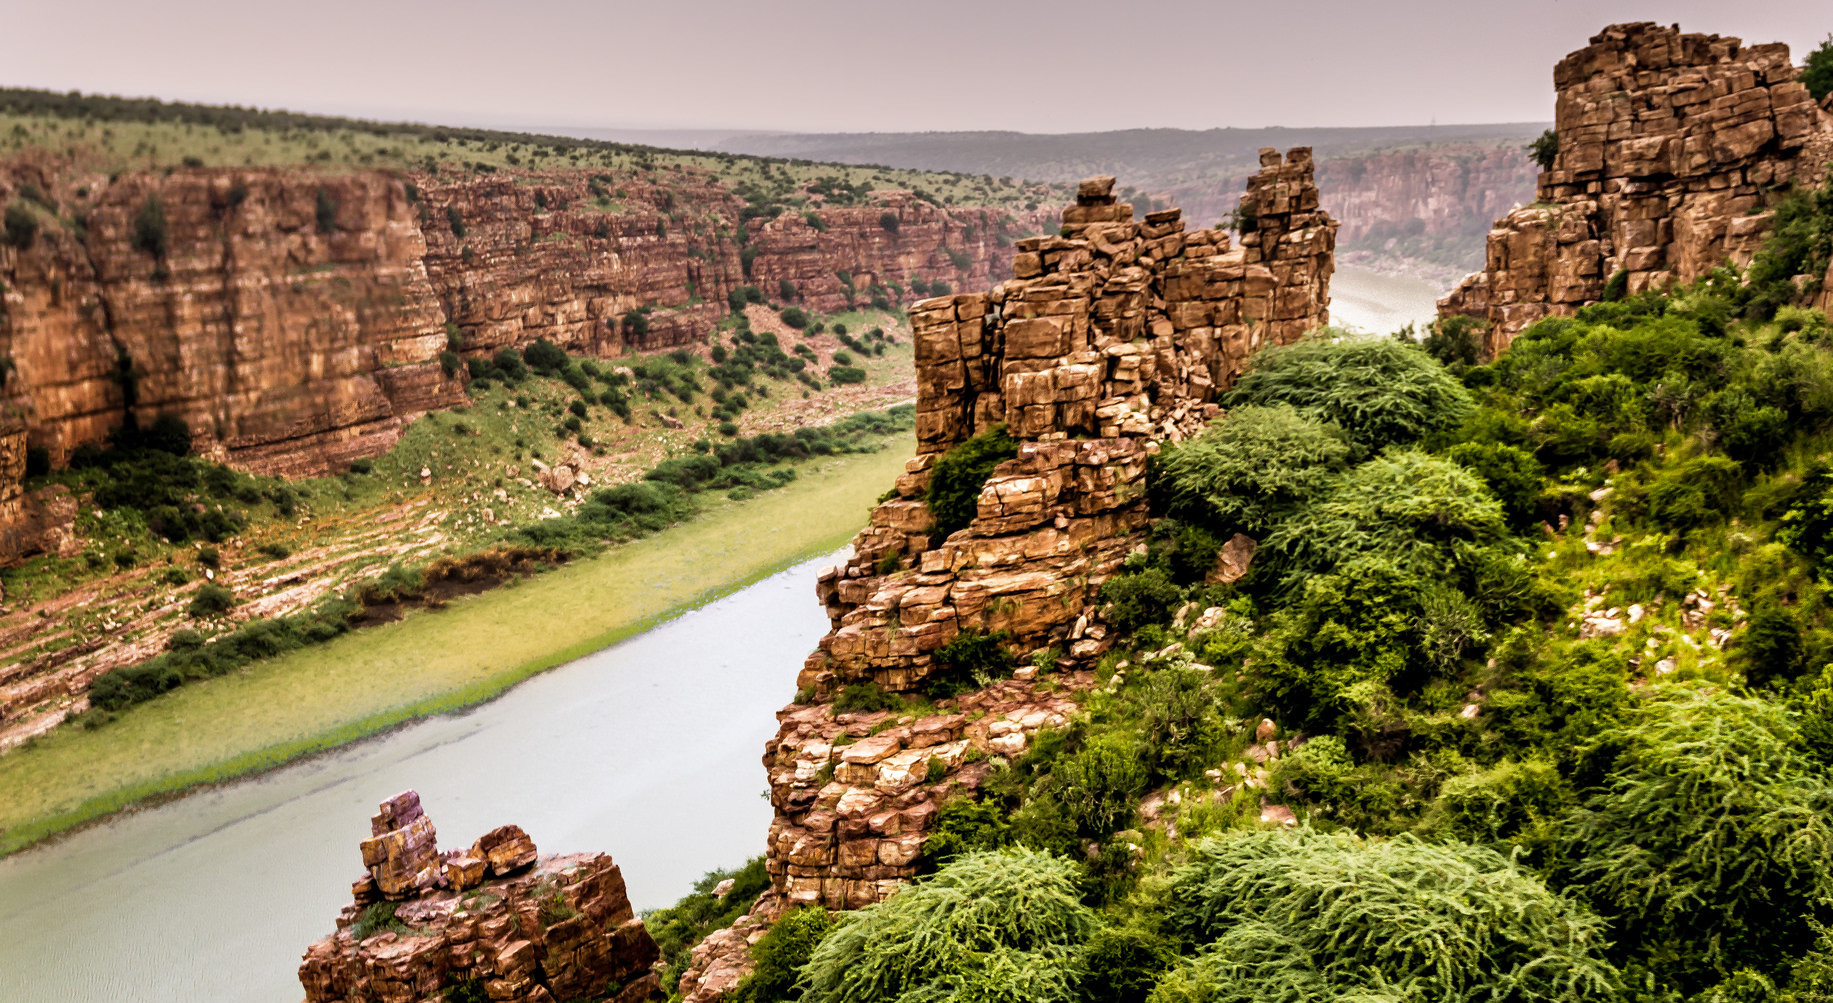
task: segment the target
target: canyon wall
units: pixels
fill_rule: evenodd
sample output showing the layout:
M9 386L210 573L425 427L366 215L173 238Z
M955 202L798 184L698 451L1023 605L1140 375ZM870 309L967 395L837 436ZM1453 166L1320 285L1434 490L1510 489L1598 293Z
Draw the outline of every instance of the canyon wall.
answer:
M1337 248L1340 262L1354 261L1382 269L1421 264L1442 266L1431 273L1459 275L1482 262L1482 244L1493 220L1516 206L1534 201L1537 168L1523 148L1528 137L1512 135L1493 139L1436 142L1424 139L1404 146L1319 153L1316 160L1316 182L1330 202L1332 215L1340 224ZM1212 177L1181 179L1165 184L1162 194L1184 209L1188 219L1223 219L1237 207L1238 194L1251 174L1230 172Z
M1492 322L1489 352L1501 351L1520 329L1547 315L1571 315L1579 306L1602 299L1607 281L1621 271L1630 294L1696 278L1722 263L1747 264L1769 232L1773 207L1790 185L1817 184L1833 151L1833 129L1799 80L1785 44L1744 46L1738 38L1693 34L1646 22L1611 26L1555 66L1557 154L1552 168L1540 174L1537 202L1502 217L1487 238L1485 266L1440 302L1440 315L1468 315Z
M73 178L43 158L0 165L0 203L14 204L29 190L71 218L46 213L30 246L0 245L0 356L9 359L3 399L34 445L59 463L80 444L102 440L131 415L142 424L171 413L190 424L200 452L250 470L294 476L331 471L391 446L405 417L463 401L463 383L440 369L449 323L457 326L467 355L546 338L576 351L603 353L695 343L725 314L728 291L747 283L795 283L802 304L825 312L846 308L850 295L839 274L849 272L860 303L870 283L979 283L1010 262L1011 214L991 208L940 208L902 193L886 193L866 208L822 208L739 224L742 203L711 176L684 170L643 171L617 177L580 171L447 178L261 169L200 169ZM639 335L622 318L649 307ZM617 198L596 199L594 187L616 186Z
M1050 648L1066 654L1064 669L1090 663L1106 649L1096 596L1146 526L1145 465L1160 443L1193 434L1218 412L1215 400L1259 347L1290 342L1327 321L1336 223L1320 208L1309 149L1295 148L1284 158L1267 149L1245 196L1258 223L1235 244L1223 230L1187 230L1175 208L1134 221L1131 207L1112 198L1113 178L1085 180L1058 236L1020 240L1012 277L990 291L924 300L912 308L918 379L918 454L857 538L848 564L822 575L818 589L833 626L797 678L807 704L789 707L765 756L775 811L767 865L785 902L856 906L882 897L910 875L941 792L975 782L974 754L1021 752L1030 732L1062 722L1072 708L1055 688L1041 688L1024 676L963 699L942 715L908 723L834 712L828 699L844 686L870 682L888 691L914 692L945 667L936 652L964 634L998 635L1017 658ZM953 447L999 424L1018 441L1018 456L994 468L970 525L941 539L924 497L933 463ZM1093 680L1070 671L1066 685L1091 685Z

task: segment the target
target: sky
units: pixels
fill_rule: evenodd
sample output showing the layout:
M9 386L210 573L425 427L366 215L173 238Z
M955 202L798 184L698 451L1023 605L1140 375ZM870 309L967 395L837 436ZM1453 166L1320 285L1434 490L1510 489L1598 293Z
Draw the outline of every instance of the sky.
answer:
M1798 58L1833 31L1833 7L1824 0L1265 0L1135 0L1131 3L1017 0L778 0L520 0L318 0L303 5L241 0L62 0L10 4L0 84L464 125L815 131L1009 130L1070 133L1124 128L1402 125L1552 120L1552 64L1611 22L1649 20L1761 42L1786 41Z

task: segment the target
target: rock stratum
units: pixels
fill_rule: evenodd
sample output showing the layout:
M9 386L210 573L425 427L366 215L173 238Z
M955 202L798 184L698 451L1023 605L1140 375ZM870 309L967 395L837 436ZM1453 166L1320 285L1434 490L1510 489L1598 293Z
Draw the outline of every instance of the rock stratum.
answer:
M916 283L982 286L1010 265L1012 235L1033 224L988 206L943 208L901 192L875 192L871 204L740 220L745 203L711 175L685 168L608 173L576 170L497 175L403 175L391 172L321 173L303 169L204 168L89 176L44 153L0 163L0 204L40 199L75 212L69 225L42 225L26 245L0 244L0 368L7 424L56 463L127 422L174 414L190 425L198 452L249 471L293 477L331 472L389 449L412 416L465 401L463 382L439 362L455 331L461 355L476 356L545 339L574 352L604 354L700 342L727 311L728 293L743 285L795 285L798 303L815 310L838 311L875 289ZM54 546L22 500L10 462L0 469L0 560Z
M1740 40L1643 22L1610 26L1555 66L1557 157L1539 177L1537 201L1504 216L1488 234L1485 269L1467 278L1440 303L1440 315L1468 315L1492 322L1488 351L1497 353L1524 327L1545 316L1564 316L1601 299L1612 276L1623 273L1628 294L1695 279L1725 262L1746 266L1770 232L1774 206L1790 186L1818 183L1833 152L1833 109L1817 108L1782 43L1746 46Z
M1093 663L1110 637L1099 616L1098 589L1139 541L1147 520L1144 474L1158 443L1192 434L1217 413L1216 399L1259 347L1290 342L1327 321L1336 223L1320 207L1310 150L1296 147L1284 157L1268 149L1245 197L1256 223L1237 242L1222 230L1186 230L1177 209L1133 219L1132 207L1115 201L1111 176L1085 181L1064 216L1062 236L1020 240L1012 278L983 293L928 299L911 308L918 372L918 454L856 540L850 562L821 576L818 590L833 625L798 677L807 702L786 709L765 755L775 813L766 863L783 903L857 907L883 898L911 876L938 801L953 789L975 787L988 755L1017 755L1039 728L1061 726L1074 710L1066 691L1095 684L1075 666ZM1065 651L1060 671L1041 683L1030 666L1016 678L944 703L944 713L919 719L836 713L829 699L845 686L869 682L888 692L916 692L941 668L937 650L966 633L998 635L1013 654ZM1019 442L1017 456L992 470L970 526L940 538L924 496L931 468L951 448L998 425Z
M434 826L422 809L418 794L410 789L384 802L372 822L372 836L360 845L366 874L353 885L354 899L337 918L337 932L307 948L298 974L308 1003L405 1003L444 998L541 1003L590 999L630 1003L656 995L658 947L630 906L620 870L605 854L538 855L533 841L517 826L500 826L463 851L438 852Z

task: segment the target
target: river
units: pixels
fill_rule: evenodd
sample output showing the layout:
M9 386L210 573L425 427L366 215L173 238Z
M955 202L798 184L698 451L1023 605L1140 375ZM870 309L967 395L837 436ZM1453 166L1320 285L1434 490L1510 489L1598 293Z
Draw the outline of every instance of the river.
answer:
M1436 316L1436 300L1447 291L1424 279L1373 271L1349 265L1339 265L1332 278L1330 311L1332 324L1368 333L1391 334L1410 322L1421 332Z
M543 852L606 851L619 862L638 910L671 904L706 870L732 866L762 852L771 814L760 757L775 728L774 713L792 698L795 673L828 624L812 590L818 570L840 560L845 551L804 563L676 618L646 633L526 681L497 700L457 714L432 718L308 760L130 813L0 860L0 1001L150 1003L294 1003L303 995L294 973L305 946L327 933L362 869L357 846L379 801L407 787L418 789L445 848L461 847L500 823L524 826Z

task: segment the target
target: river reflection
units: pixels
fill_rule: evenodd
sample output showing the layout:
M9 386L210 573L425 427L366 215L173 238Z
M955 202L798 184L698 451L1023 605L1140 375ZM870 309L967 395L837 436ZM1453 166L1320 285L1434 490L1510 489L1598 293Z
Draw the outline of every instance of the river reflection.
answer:
M458 715L430 719L345 749L110 821L0 862L0 1001L288 1002L303 996L295 972L303 948L328 932L362 866L356 849L378 801L408 786L418 789L446 848L461 847L500 823L523 825L544 852L604 850L619 862L638 910L672 903L705 871L761 854L771 813L760 758L778 709L792 698L796 671L828 624L812 590L819 569L839 561L844 551L794 567L625 642L526 681L495 701Z

